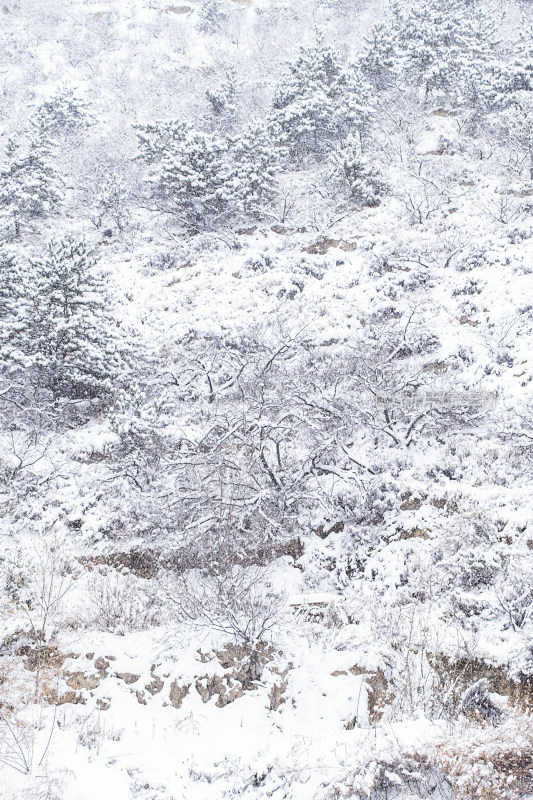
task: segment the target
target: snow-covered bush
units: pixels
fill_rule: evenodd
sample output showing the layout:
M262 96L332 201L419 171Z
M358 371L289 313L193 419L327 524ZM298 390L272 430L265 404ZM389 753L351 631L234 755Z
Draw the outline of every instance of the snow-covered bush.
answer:
M450 780L457 800L517 800L533 790L533 720L530 715L522 716L512 713L497 726L489 725L484 727L465 725L436 747L430 757Z
M202 0L198 10L197 27L200 32L207 34L212 34L218 31L220 27L227 15L223 7L222 0Z
M213 569L188 571L175 578L167 585L166 594L175 607L181 619L192 626L209 629L233 638L237 642L253 647L275 629L286 606L286 599L274 589L263 567L218 563Z
M53 631L64 608L66 597L82 574L82 570L79 563L76 559L73 547L65 535L50 530L43 535L34 537L30 547L8 549L1 565L2 601L7 602L20 617L27 630L38 646L42 646L48 639Z
M162 608L155 589L150 582L136 577L130 574L121 574L112 569L101 570L89 576L88 585L88 594L95 613L95 623L99 629L122 635L128 631L145 630L163 622Z
M222 116L230 118L235 114L236 106L236 101L241 85L237 78L237 72L235 68L231 67L226 70L225 79L217 90L206 90L206 98L210 105L211 110L214 116L219 118Z
M231 217L241 212L254 212L273 194L276 170L279 157L264 127L258 123L252 123L239 134L226 138L194 130L176 123L154 124L140 127L140 158L153 167L148 182L157 205L186 225L203 228L215 225L227 216Z
M98 229L107 223L113 223L119 232L123 232L130 222L132 213L133 192L123 175L117 170L102 170L95 177L91 194L91 220Z

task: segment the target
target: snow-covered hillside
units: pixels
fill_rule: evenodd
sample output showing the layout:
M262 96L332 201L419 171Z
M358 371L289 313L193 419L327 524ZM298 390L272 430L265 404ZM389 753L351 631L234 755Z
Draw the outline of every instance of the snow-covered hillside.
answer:
M127 0L99 3L5 0L0 19L0 798L183 800L219 798L509 800L533 796L533 361L533 21L530 2L485 0L302 0L184 0Z

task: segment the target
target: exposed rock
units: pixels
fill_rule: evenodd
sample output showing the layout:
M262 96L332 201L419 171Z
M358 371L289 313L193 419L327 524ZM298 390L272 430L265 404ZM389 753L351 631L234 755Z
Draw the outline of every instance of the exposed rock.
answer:
M269 709L273 711L277 710L282 704L286 702L286 698L283 696L288 686L287 674L292 667L292 662L282 671L278 673L280 675L281 679L280 683L273 685L269 693Z
M422 502L419 498L413 497L412 492L406 492L400 497L403 501L402 505L399 507L403 510L417 510L422 506Z
M180 686L175 679L171 685L169 694L169 698L171 705L175 708L180 708L185 697L188 694L191 684Z
M473 327L477 327L479 325L479 321L474 321L469 319L466 315L462 315L459 320L460 324L462 325L466 324Z
M383 671L379 668L375 671L370 672L357 666L355 666L349 669L353 675L364 675L366 683L370 690L368 694L368 719L371 724L379 722L383 716L387 706L392 702L395 696L393 692L390 691L388 682Z
M164 686L164 682L161 677L155 675L155 663L151 667L151 675L153 679L150 683L145 686L145 689L153 695L157 694L162 691Z
M448 370L448 364L443 361L436 360L425 365L422 369L423 372L428 373L436 374L438 375L446 373Z
M16 655L25 656L24 667L28 670L33 672L40 668L53 669L60 669L64 662L69 658L77 658L78 656L72 653L66 654L61 652L58 647L46 645L33 647L29 645L24 645L16 651Z
M86 704L86 698L80 693L73 690L60 694L54 689L49 689L44 692L44 698L49 704L57 706L65 704Z
M430 538L427 530L418 528L414 528L407 530L401 530L399 538L401 540L405 540L415 538L426 540Z
M337 248L346 252L354 252L357 248L357 242L351 242L340 239L335 239L323 238L305 248L304 247L304 252L316 255L318 254L323 255L327 253L330 248Z
M199 648L196 652L198 653L200 662L203 663L208 663L208 662L213 660L216 656L217 655L212 652L205 652L205 653Z
M93 675L80 671L72 673L65 673L64 678L67 685L73 689L78 690L84 689L88 690L92 690L96 688L100 685L101 679L98 675Z
M109 661L102 657L98 657L94 663L95 668L98 670L101 679L107 678L108 676Z
M132 550L128 552L120 552L105 554L101 554L94 556L84 556L79 558L79 562L89 570L99 566L108 566L118 570L130 572L141 578L152 578L158 572L160 565L160 555L155 552L147 550Z
M141 675L128 672L122 672L120 673L116 673L116 677L124 681L128 685L132 684L138 681Z

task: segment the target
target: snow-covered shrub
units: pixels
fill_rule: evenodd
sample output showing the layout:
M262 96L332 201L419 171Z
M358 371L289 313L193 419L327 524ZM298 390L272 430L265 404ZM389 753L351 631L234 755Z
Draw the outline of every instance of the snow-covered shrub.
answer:
M466 716L468 719L487 720L493 723L498 722L502 716L502 712L500 708L496 706L490 696L488 688L488 679L482 678L467 688L462 694L457 705L457 714Z
M225 79L217 90L206 90L206 97L210 105L213 114L217 117L225 116L230 118L235 114L236 106L236 99L240 89L240 83L237 79L237 73L235 68L231 67L226 70Z
M360 762L357 769L348 773L343 779L333 780L326 792L317 796L322 800L390 800L394 798L405 800L416 800L434 796L442 800L453 800L453 795L445 775L421 753L402 752L397 746L390 744L388 755L383 752L372 753L367 750L360 750L358 754Z
M228 215L233 216L239 212L255 212L273 193L279 156L262 124L253 122L237 135L227 137L195 130L178 122L138 125L140 158L152 167L148 180L153 198L160 207L177 218L181 223L206 229Z
M507 147L516 149L519 153L519 161L522 165L526 176L529 180L533 180L533 134L532 130L533 112L533 91L521 91L516 93L512 104L500 117L500 123Z
M84 723L79 731L77 740L80 745L94 751L98 755L107 741L120 741L124 733L124 730L118 729L113 726L106 717L104 712L98 711L96 716L90 716Z
M230 207L246 212L258 211L275 193L276 177L279 166L279 155L262 123L251 123L237 136L231 138L230 145L231 168L227 183L226 193Z
M139 488L147 486L156 477L160 462L166 450L164 409L166 398L163 396L158 399L149 399L144 391L134 382L127 390L121 390L118 394L114 405L110 410L108 419L111 430L116 434L117 440L111 450L118 470Z
M200 628L207 628L231 637L236 641L252 647L259 642L276 627L286 606L285 598L275 591L264 568L229 563L214 565L210 570L197 570L186 572L169 582L166 592L169 599L175 606L180 617L184 622Z
M503 567L503 561L502 554L495 548L489 550L484 542L480 545L468 544L462 546L446 561L442 562L441 566L447 569L453 586L469 591L491 584Z
M497 600L495 605L503 611L513 629L518 630L522 629L533 618L533 565L529 553L525 556L516 556L509 559L505 569L500 570L496 580L494 589Z
M136 383L132 383L127 391L122 389L117 395L116 402L109 414L110 427L123 441L130 440L134 443L140 443L148 436L153 435L156 429L162 426L161 415L164 404L164 397L157 400L148 400L146 393Z
M117 634L123 634L129 631L144 630L162 623L163 619L161 604L154 587L147 581L130 574L121 574L112 569L98 571L90 577L88 584L88 592L90 600L95 612L95 621L98 628Z
M361 62L363 70L379 87L397 82L399 78L421 89L424 97L428 94L440 95L453 101L476 104L482 97L487 69L492 62L496 48L495 19L479 3L468 0L400 0L392 5L390 22L376 26L367 40L367 47Z
M91 219L94 225L99 228L106 223L112 222L120 233L130 224L132 212L131 208L133 200L132 190L121 172L116 170L99 170L96 174L92 188L91 199Z
M525 94L533 91L533 27L529 27L520 29L518 41L513 42L511 54L507 61L496 61L492 66L486 77L486 93L488 101L493 108L503 109L518 105Z
M429 757L448 778L453 786L454 797L460 800L518 800L533 791L533 718L529 715L511 714L498 725L482 727L467 724L454 731L452 735L435 748Z
M71 543L66 536L51 531L33 540L31 548L13 548L7 551L1 566L1 581L3 593L3 601L12 606L13 610L19 613L30 634L40 646L48 639L64 607L66 597L82 574L82 570L77 560Z

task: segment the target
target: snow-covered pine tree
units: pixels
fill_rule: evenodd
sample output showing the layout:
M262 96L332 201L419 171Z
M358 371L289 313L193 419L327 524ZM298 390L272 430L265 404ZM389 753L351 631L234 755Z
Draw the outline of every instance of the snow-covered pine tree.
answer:
M20 350L26 355L26 365L36 384L52 391L55 397L95 398L112 392L124 371L125 365L115 324L106 313L106 298L99 279L94 270L97 260L89 250L85 241L67 235L63 240L49 242L45 256L31 262L31 285L33 300L31 314L18 333Z
M51 213L63 198L59 188L59 179L51 161L49 142L43 138L32 139L25 148L13 138L8 140L6 151L6 160L0 166L0 227L7 236L12 235L19 236L25 227L33 220Z
M147 164L158 164L168 152L179 148L184 141L190 131L190 127L181 120L175 119L171 120L159 120L149 123L137 124L133 126L137 133L139 151L137 158Z
M222 6L221 0L202 0L198 13L197 27L200 32L208 34L213 34L219 29L223 21L227 16Z
M166 122L141 126L139 157L152 167L147 180L157 207L174 215L185 225L205 228L215 223L221 216L254 211L273 194L279 151L272 141L264 125L253 122L239 134L232 137L223 137L183 127L182 123Z
M369 78L388 81L393 74L398 74L421 90L423 97L440 94L451 101L476 105L484 84L485 74L494 57L496 42L494 18L485 11L477 0L394 0L391 4L392 18L388 25L376 27L367 42L367 50L361 60L361 66Z
M392 24L379 23L372 28L369 36L365 39L366 49L359 61L359 65L365 76L377 90L382 90L392 85L397 77L398 59L398 43L395 29Z
M0 249L0 320L4 321L16 311L17 302L19 298L23 284L22 276L22 272L19 261L15 254L4 248Z
M492 107L498 109L504 108L521 103L522 92L533 92L533 26L521 31L519 40L515 44L512 54L507 61L499 61L495 63L491 71L487 93Z
M225 79L217 90L206 90L206 97L215 116L219 117L223 114L230 117L235 114L236 98L240 88L239 80L237 80L237 72L234 67L229 67L226 71Z
M330 157L330 162L333 176L347 188L351 198L357 203L369 207L378 205L380 196L386 193L387 185L378 169L370 164L362 153L360 141L357 136L350 135L341 144Z
M310 152L315 152L331 148L332 143L344 137L351 131L362 127L369 115L369 93L367 84L360 71L356 67L345 68L342 64L338 53L326 42L322 34L318 34L315 45L301 48L297 60L288 66L288 71L279 83L275 91L268 122L270 132L279 142L288 146L292 155L298 157Z
M204 225L215 216L224 211L227 204L227 194L223 189L230 176L227 158L228 143L215 134L211 134L190 130L182 140L175 143L164 155L150 180L152 184L154 197L160 206L188 224Z
M23 356L18 347L19 332L25 325L29 309L27 279L27 275L17 255L2 247L0 251L0 372L4 374L9 373L15 366L23 361Z
M66 85L59 87L51 98L42 102L31 119L31 123L40 137L56 138L87 129L93 121L89 113L87 103L75 95L73 89Z
M533 91L518 91L513 93L513 103L501 113L500 121L503 125L503 130L507 146L518 149L521 163L527 171L527 178L533 181Z
M231 140L230 151L233 166L228 184L228 202L237 209L246 213L256 211L275 194L276 173L279 161L279 153L272 141L264 125L260 121L248 125L241 134Z

